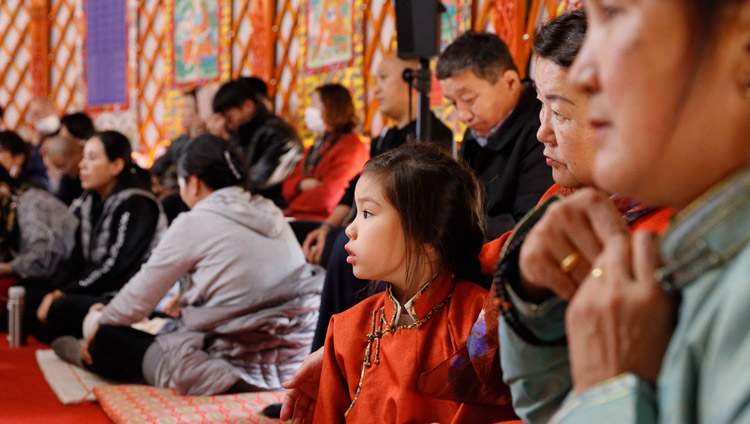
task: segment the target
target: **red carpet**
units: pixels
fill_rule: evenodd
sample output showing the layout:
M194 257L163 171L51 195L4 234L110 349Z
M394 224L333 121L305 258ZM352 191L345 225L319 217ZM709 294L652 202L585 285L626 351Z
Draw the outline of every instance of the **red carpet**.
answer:
M44 349L49 348L29 338L29 345L19 348L9 348L7 343L6 334L0 332L0 422L4 423L43 424L51 423L62 424L84 424L112 423L102 410L97 403L67 406L61 403L49 387L37 365L35 354L36 349Z

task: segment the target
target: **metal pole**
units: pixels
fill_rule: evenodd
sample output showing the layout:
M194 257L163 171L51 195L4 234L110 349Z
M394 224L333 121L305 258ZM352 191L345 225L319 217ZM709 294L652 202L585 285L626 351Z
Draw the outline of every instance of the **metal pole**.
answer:
M416 87L419 94L418 101L416 139L419 141L431 141L431 123L430 102L431 80L431 73L429 65L429 59L425 58L421 58L419 62L419 67L417 73L417 78Z

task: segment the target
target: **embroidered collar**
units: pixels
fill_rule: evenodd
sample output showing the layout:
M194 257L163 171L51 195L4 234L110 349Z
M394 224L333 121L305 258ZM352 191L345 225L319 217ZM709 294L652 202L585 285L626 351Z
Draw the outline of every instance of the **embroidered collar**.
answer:
M386 321L392 326L397 326L403 324L409 324L418 320L426 315L436 305L443 301L447 295L451 292L455 283L450 272L444 271L428 282L410 299L402 306L393 294L390 283L385 291L390 302L385 301L385 313ZM407 323L400 322L400 316L405 312L412 321Z
M385 302L381 309L372 311L372 320L370 333L366 334L367 344L360 376L353 400L344 414L346 418L356 403L363 386L366 369L372 366L380 364L380 342L383 337L401 330L414 330L419 328L427 322L447 304L451 299L456 282L452 275L445 271L437 278L432 281L439 281L434 285L428 283L420 291L419 295L412 298L414 302L412 307L419 318L411 324L405 325L393 325L397 320L392 302ZM391 316L391 324L386 321L385 316ZM388 296L393 299L389 286ZM433 290L425 290L432 285ZM374 350L374 359L371 357Z

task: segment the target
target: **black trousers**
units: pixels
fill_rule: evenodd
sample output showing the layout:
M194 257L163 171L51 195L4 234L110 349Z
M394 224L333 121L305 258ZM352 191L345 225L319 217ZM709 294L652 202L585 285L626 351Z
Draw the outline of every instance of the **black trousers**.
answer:
M143 375L142 366L144 356L150 345L155 342L155 337L150 334L127 327L101 325L88 349L93 361L92 365L86 364L86 368L106 378L117 381L142 384L146 382Z
M24 334L33 334L38 341L49 344L56 338L65 335L69 335L82 338L82 323L92 304L99 303L108 303L111 297L88 295L65 295L52 303L48 312L46 324L40 322L37 318L37 310L43 299L52 290L45 280L27 279L18 283L26 289L24 312Z
M79 338L83 338L82 329L83 321L91 306L97 303L107 304L112 298L95 295L74 295L66 295L54 301L50 307L47 317L47 325L52 340L63 335L70 335Z

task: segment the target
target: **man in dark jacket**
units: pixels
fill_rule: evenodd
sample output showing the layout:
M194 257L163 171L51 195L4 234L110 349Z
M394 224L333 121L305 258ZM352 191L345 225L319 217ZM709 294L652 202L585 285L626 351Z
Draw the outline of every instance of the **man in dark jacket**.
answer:
M513 228L520 218L533 208L544 193L554 183L550 168L546 165L543 153L543 145L537 141L536 134L540 125L539 116L541 104L536 98L536 92L532 82L522 82L507 46L496 34L468 32L458 38L443 52L438 61L436 73L445 97L455 106L459 118L468 125L459 154L476 172L487 190L486 210L488 221L488 240L494 239Z
M214 113L207 122L209 132L220 137L233 141L244 154L252 191L263 195L283 207L284 203L281 193L281 185L294 168L301 157L303 149L301 141L296 131L279 117L270 112L259 99L259 94L255 92L249 84L241 81L230 81L221 86L215 96L212 104Z

